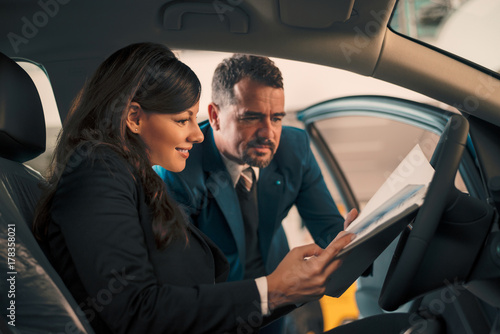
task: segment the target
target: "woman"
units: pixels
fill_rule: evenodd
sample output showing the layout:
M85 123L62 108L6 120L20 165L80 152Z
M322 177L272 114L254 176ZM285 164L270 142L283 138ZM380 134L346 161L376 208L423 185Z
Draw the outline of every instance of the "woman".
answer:
M156 164L175 172L183 170L192 145L204 140L196 121L201 87L196 75L167 48L156 44L145 43L131 45L116 52L101 65L77 98L60 134L52 164L51 176L46 194L38 208L34 227L37 234L49 242L52 262L97 333L190 333L250 332L272 318L275 310L290 305L317 299L323 294L326 279L340 264L332 260L335 254L351 240L351 236L340 237L324 251L314 244L292 250L274 272L268 276L254 280L224 283L229 267L223 255L213 243L188 222L177 205L168 196L163 183L151 167Z

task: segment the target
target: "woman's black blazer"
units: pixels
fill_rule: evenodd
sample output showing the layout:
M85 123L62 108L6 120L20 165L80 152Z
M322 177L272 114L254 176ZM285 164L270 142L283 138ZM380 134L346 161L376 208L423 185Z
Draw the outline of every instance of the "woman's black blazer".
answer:
M145 194L138 177L126 160L110 149L99 148L92 152L82 147L74 152L66 167L52 202L49 230L50 249L54 265L97 333L205 333L250 332L251 327L258 327L262 322L259 294L254 280L220 283L226 279L229 267L222 253L212 242L193 226L189 224L187 245L184 238L176 238L165 250L158 250L155 245L151 224L151 216L145 201Z

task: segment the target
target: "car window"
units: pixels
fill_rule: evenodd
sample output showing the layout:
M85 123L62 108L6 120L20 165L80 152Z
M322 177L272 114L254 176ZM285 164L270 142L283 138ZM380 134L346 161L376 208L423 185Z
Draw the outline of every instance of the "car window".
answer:
M497 41L500 28L500 21L498 17L500 10L500 1L496 0L402 0L398 3L390 24L391 28L399 33L437 47L478 64L491 70L500 73L500 45Z
M428 97L405 88L376 79L340 69L304 62L289 60L275 57L271 57L282 73L284 82L285 108L287 115L284 120L285 124L297 126L302 126L300 122L296 122L294 113L315 104L331 99L345 96L365 94L393 96L431 104L438 104L439 102ZM200 100L200 108L198 122L208 118L207 107L211 100L211 84L212 76L217 65L225 58L230 57L233 53L192 50L176 50L175 52L183 62L190 66L199 78L202 85L202 92Z
M430 160L439 139L439 135L416 126L385 118L370 116L342 116L322 120L315 123L316 127L322 135L339 164L361 208L374 194L413 147L418 143L426 157ZM342 203L332 178L327 171L323 170L328 185L337 203ZM456 181L457 188L463 191L467 191L462 178L458 175Z
M48 75L44 67L40 64L24 59L15 59L18 64L30 75L39 93L43 108L46 127L46 151L35 159L26 162L26 164L43 174L45 174L51 158L58 134L61 128L61 122L56 101Z

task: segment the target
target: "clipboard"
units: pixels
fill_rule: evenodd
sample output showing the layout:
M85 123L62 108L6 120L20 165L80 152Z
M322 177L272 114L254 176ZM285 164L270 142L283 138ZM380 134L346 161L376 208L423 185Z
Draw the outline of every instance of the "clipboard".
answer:
M356 237L333 258L342 260L340 267L331 275L326 287L326 296L338 297L347 290L404 229L416 216L419 209L424 201L427 190L433 175L434 170L417 144L400 163L366 205L364 209L352 223L346 228L347 232L356 233Z
M342 295L361 275L374 261L405 228L415 217L421 205L414 204L386 222L374 231L361 242L353 247L345 248L336 256L336 259L341 259L343 264L331 275L324 294L333 297L338 297Z
M358 278L404 229L415 217L423 202L427 188L425 185L410 185L392 197L379 208L366 217L366 226L357 226L352 231L364 232L367 227L371 227L368 232L363 234L356 238L336 255L334 259L338 259L342 260L342 265L331 275L327 285L325 295L334 297L338 297L344 293L354 282Z

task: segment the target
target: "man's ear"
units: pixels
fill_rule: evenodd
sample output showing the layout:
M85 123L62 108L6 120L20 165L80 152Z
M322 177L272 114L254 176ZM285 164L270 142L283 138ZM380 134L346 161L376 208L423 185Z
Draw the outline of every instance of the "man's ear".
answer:
M218 131L220 128L220 121L219 116L220 110L218 105L212 102L208 106L208 111L209 121L214 131Z
M127 112L126 124L130 131L133 133L139 134L144 115L144 112L139 104L135 102L131 102L131 103Z

